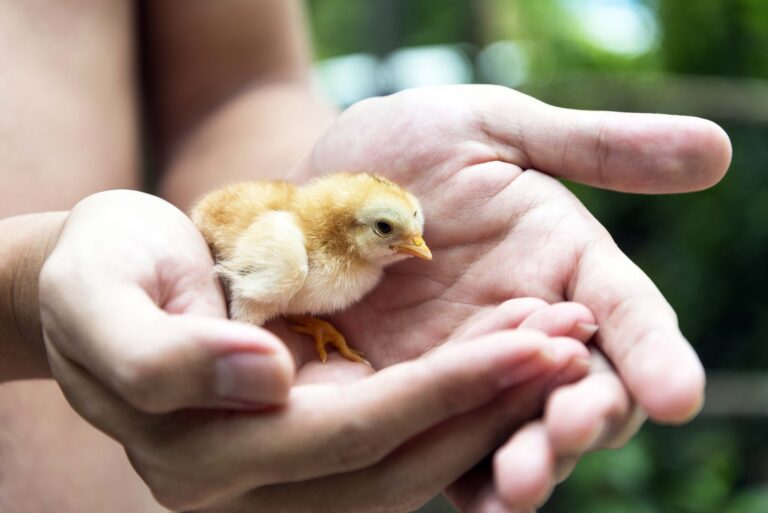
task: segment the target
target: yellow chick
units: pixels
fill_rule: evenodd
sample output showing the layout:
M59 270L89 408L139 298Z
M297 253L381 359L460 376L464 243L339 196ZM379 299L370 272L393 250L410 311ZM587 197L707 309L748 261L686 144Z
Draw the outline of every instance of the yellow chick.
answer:
M418 199L389 180L367 173L342 173L322 177L303 186L282 182L253 182L234 184L207 194L192 209L191 216L210 246L228 295L231 318L259 325L276 316L285 315L294 323L293 330L313 336L317 352L324 363L327 359L326 344L334 345L348 360L365 362L361 355L348 346L343 336L329 323L312 317L341 310L358 301L380 281L385 266L411 256L430 261L432 255L423 238L424 217Z

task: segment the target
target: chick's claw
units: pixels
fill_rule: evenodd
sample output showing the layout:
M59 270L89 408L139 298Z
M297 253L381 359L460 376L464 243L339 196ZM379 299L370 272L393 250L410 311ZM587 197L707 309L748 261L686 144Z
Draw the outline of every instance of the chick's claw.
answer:
M329 322L314 318L310 316L288 316L288 319L294 323L290 327L291 331L310 335L314 338L316 350L323 364L327 361L327 352L325 346L329 343L335 347L343 357L348 360L366 364L370 366L370 363L362 357L361 353L350 348L347 343L343 335L334 328Z

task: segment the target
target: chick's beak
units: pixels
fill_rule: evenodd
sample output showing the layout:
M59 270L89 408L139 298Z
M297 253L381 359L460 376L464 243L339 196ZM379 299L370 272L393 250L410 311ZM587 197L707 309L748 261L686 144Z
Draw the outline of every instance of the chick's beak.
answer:
M396 252L410 255L425 260L432 260L432 254L421 235L416 235L411 238L410 244L403 244L395 246Z

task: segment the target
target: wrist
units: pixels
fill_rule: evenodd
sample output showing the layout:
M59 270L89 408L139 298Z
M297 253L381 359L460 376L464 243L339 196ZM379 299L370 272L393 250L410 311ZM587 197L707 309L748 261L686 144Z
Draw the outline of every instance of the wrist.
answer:
M0 248L0 382L23 379L46 378L50 376L40 321L38 294L38 280L40 269L55 245L68 212L51 212L18 216L0 220L0 238L3 242Z

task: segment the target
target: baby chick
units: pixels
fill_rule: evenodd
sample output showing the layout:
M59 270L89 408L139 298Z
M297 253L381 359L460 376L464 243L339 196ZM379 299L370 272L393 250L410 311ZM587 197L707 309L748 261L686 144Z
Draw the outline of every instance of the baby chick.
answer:
M330 342L348 360L365 362L359 353L349 348L343 336L329 323L312 317L341 310L359 300L380 281L385 266L411 256L430 261L432 255L422 236L424 219L418 200L399 186L379 176L363 173L343 173L323 177L302 186L281 182L253 182L236 184L208 193L193 208L191 216L210 246L227 290L231 318L259 325L278 315L285 315L295 323L293 330L313 336L317 352L324 363L327 357L325 345Z

